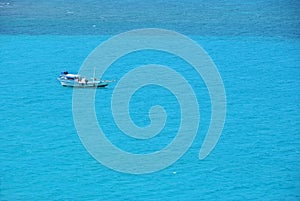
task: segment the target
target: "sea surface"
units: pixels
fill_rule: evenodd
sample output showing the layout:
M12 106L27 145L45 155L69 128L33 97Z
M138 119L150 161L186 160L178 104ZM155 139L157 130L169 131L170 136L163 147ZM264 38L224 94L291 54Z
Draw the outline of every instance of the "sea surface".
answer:
M197 200L300 200L300 28L299 1L225 1L197 1L193 0L183 1L163 0L147 1L112 1L80 0L75 2L66 0L40 1L0 0L0 9L0 175L0 200L14 201L19 200L176 200L184 201ZM165 127L159 135L148 140L139 140L125 136L116 125L111 112L112 94L120 79L129 71L139 66L153 63L170 66L187 79L195 92L200 108L200 122L197 135L188 151L172 165L158 172L138 175L121 173L108 168L101 164L90 155L81 142L74 124L72 112L73 89L61 86L56 79L61 71L78 72L83 62L93 49L114 35L136 28L160 28L173 30L186 35L202 46L217 66L225 87L227 112L223 132L214 150L203 160L199 160L198 154L209 126L211 115L211 104L208 89L192 67L181 59L159 51L142 51L127 55L111 65L103 75L103 79L115 79L116 81L104 89L97 89L95 104L98 119L108 139L119 148L128 152L139 154L156 152L168 145L175 136L180 125L180 104L171 92L162 87L154 85L144 86L133 95L129 105L132 120L140 127L149 125L148 110L156 104L164 107L168 116Z

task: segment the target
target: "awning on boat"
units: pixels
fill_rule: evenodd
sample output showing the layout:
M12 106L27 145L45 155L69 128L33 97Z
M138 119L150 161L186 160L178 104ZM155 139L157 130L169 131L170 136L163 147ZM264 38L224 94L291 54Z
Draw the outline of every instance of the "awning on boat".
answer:
M72 79L74 79L80 77L79 75L75 74L67 74L66 77Z

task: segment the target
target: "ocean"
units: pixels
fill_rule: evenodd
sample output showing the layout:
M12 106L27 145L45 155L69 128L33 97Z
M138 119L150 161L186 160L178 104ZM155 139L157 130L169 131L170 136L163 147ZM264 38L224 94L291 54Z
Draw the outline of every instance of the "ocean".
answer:
M0 112L0 156L1 160L0 199L9 201L24 200L188 200L300 200L300 90L300 50L298 1L261 1L241 2L228 0L216 1L160 1L97 1L93 0L72 2L67 0L39 1L0 0ZM154 64L169 66L187 80L194 92L200 108L199 127L190 147L178 160L163 169L144 174L134 174L117 171L100 163L89 153L77 132L73 116L73 89L61 86L57 79L61 71L78 72L88 56L96 47L112 37L123 32L143 28L156 28L172 30L185 35L200 45L214 62L222 79L226 95L226 116L223 130L216 146L205 159L199 161L199 152L210 125L212 104L209 91L204 79L200 77L190 64L182 59L165 52L152 50L136 51L117 60L105 72L101 78L117 80L107 87L96 90L94 108L101 128L111 143L127 152L141 155L156 152L164 148L175 138L182 119L181 103L172 92L161 86L152 84L143 86L133 94L128 104L131 119L138 127L147 127L151 122L148 112L152 106L159 105L164 107L167 117L163 128L159 134L149 139L137 139L124 134L117 124L112 113L112 104L114 91L124 76L141 65ZM176 86L177 80L169 79L169 83Z

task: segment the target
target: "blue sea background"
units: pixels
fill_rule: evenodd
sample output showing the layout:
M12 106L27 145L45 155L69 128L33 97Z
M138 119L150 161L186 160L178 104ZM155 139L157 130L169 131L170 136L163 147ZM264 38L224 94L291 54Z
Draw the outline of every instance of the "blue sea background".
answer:
M145 1L112 1L80 0L75 2L66 0L40 1L0 0L0 112L0 200L209 200L300 200L300 60L300 26L299 1L256 0L247 2L227 0L215 1L199 1L193 0L183 1L163 0ZM203 81L188 64L178 58L156 51L137 52L120 59L105 72L103 78L120 80L128 71L142 64L156 63L170 66L186 78L196 93L200 106L201 120L197 136L189 150L174 164L158 172L142 175L135 175L120 173L110 169L97 162L85 149L76 132L72 114L72 97L73 89L60 86L56 79L61 71L66 70L76 73L89 53L100 44L114 35L136 28L163 28L177 31L190 37L205 49L215 63L224 82L227 100L227 113L224 129L217 145L207 158L199 161L198 154L210 122L210 101L207 89ZM135 153L147 153L159 150L170 142L175 136L180 122L180 109L175 97L164 88L152 85L141 89L134 94L130 103L131 116L138 126L145 126L149 124L147 113L151 106L158 104L164 106L168 114L166 127L159 136L148 141L132 139L122 133L114 123L111 112L111 98L116 82L106 88L97 90L95 107L99 121L108 138L117 146L127 151Z

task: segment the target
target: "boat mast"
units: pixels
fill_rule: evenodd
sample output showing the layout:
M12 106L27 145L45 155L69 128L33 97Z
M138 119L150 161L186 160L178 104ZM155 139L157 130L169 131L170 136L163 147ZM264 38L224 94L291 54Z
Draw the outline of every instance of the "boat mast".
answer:
M93 80L95 80L95 66L94 69Z

